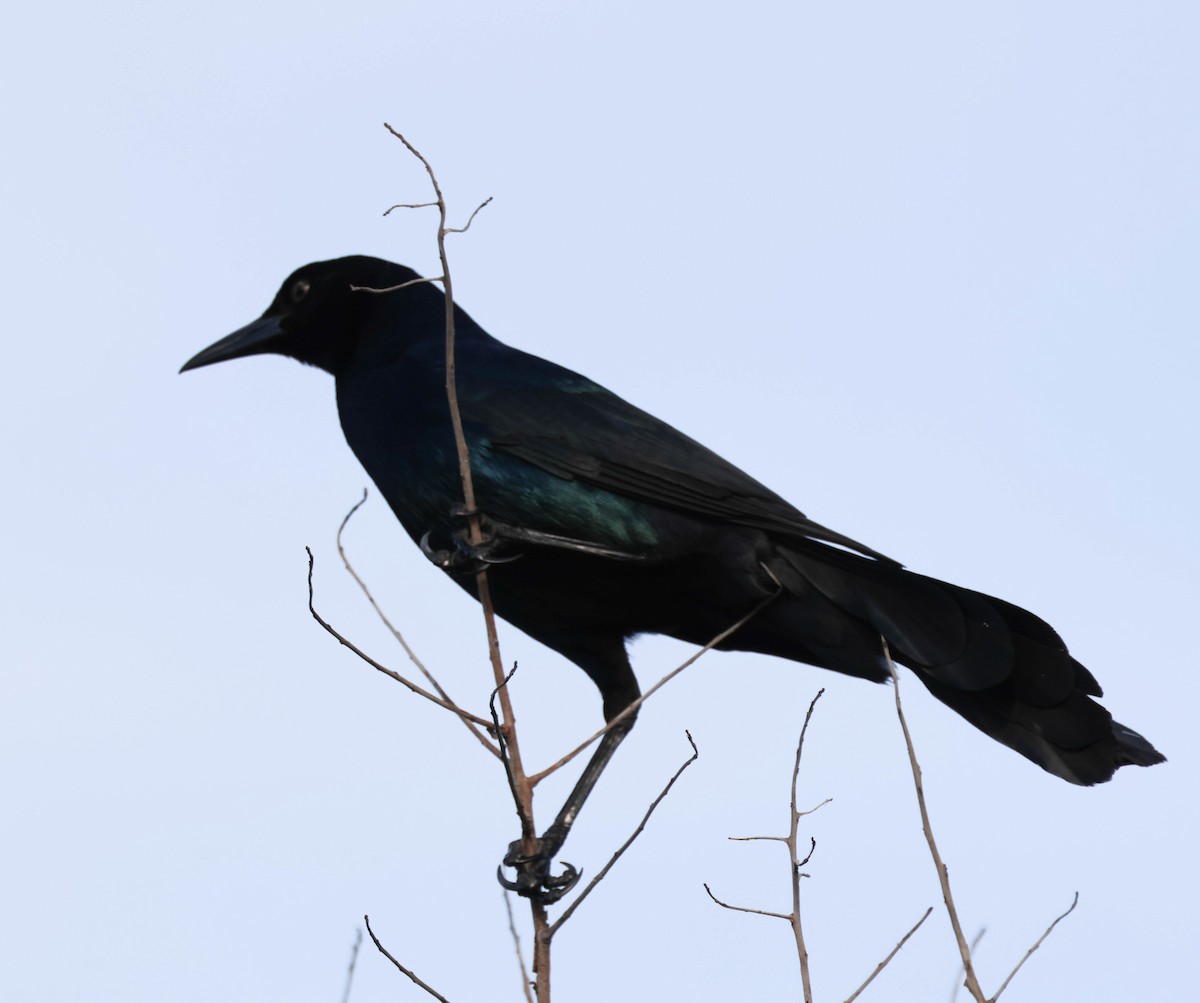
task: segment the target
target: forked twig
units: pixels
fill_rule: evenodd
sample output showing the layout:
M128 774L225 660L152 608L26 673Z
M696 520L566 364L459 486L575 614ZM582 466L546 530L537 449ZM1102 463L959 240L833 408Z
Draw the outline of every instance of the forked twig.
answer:
M684 732L693 751L692 756L679 767L656 798L651 803L637 827L624 843L615 851L609 860L576 898L570 904L563 913L550 927L548 933L552 937L571 916L583 901L609 872L618 860L644 830L651 816L658 806L666 797L683 772L695 762L698 757L698 748L689 731Z
M813 999L808 955L802 928L800 906L800 878L809 876L801 871L811 858L816 848L815 838L810 838L810 849L803 859L798 858L798 824L800 819L817 811L833 799L827 797L809 810L798 810L798 777L806 733L817 703L825 691L821 688L810 703L800 732L795 755L791 783L790 820L788 836L761 836L729 837L735 841L774 841L784 843L788 849L791 867L792 911L787 914L732 905L719 899L705 883L704 888L714 902L727 909L785 920L792 926L801 972L802 993L805 1003L812 1003ZM923 924L933 910L931 906L875 968L862 984L844 1002L853 1003L884 969Z
M346 569L358 585L372 607L385 626L392 634L409 658L430 683L448 706L458 712L459 707L447 693L410 646L400 631L396 628L376 601L367 585L350 562L342 541L343 533L351 517L366 503L368 490L364 489L362 498L350 509L339 526L336 536L337 549ZM469 720L460 713L459 718L467 728L489 752L498 757L501 751Z
M456 371L456 338L453 287L446 249L446 237L452 230L447 225L447 208L440 184L430 162L402 133L385 123L385 128L423 165L433 190L439 218L437 240L441 274L439 278L444 291L446 397L456 450L465 509L469 513L468 526L471 543L476 546L482 544L483 536L476 500L469 448L465 435L459 404ZM476 592L483 611L489 658L502 713L500 733L506 752L505 766L512 783L515 806L520 822L524 853L535 854L538 844L533 811L533 789L523 768L513 710L505 682L506 676L500 652L495 613L486 569L475 575ZM544 905L535 898L530 903L534 929L534 954L533 969L537 977L537 997L540 1003L548 1003L550 991L550 964L548 924Z
M378 950L401 972L417 985L442 1003L450 1003L449 1000L422 980L412 971L399 962L382 944L371 928L369 916L364 915L364 921L368 932Z
M308 558L308 607L311 615L327 632L369 665L405 686L412 692L449 711L467 720L490 730L492 723L441 699L400 674L373 659L335 629L316 611L314 603L313 584L314 558L311 548L305 547Z

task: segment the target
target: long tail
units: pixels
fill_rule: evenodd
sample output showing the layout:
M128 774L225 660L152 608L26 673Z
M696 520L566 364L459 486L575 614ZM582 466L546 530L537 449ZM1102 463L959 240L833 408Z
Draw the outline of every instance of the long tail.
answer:
M789 545L778 547L770 568L808 611L829 603L861 627L853 647L861 652L870 634L886 637L895 661L912 669L932 694L986 734L1067 781L1085 786L1105 782L1124 765L1150 766L1166 760L1142 735L1114 721L1109 712L1092 698L1102 696L1102 689L1089 671L1071 656L1058 634L1040 618L1008 602L843 551L816 545L810 550ZM855 668L821 657L805 659L870 678L881 678L881 660Z

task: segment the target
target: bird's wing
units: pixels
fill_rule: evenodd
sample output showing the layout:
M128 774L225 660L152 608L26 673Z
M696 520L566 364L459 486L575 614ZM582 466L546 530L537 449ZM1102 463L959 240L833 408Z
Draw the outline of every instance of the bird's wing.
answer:
M595 384L581 379L569 386L504 389L462 401L463 419L483 428L492 448L566 480L574 480L634 499L692 515L754 527L788 540L821 540L895 566L897 562L856 541L812 521L772 491L696 441Z

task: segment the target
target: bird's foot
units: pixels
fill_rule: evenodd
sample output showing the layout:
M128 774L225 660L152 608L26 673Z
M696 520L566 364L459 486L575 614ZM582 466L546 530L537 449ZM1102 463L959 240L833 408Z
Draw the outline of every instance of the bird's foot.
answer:
M436 549L431 543L432 532L427 532L421 537L420 544L421 550L431 562L444 570L457 574L472 575L498 564L510 563L521 557L523 553L515 550L514 541L504 532L507 527L493 521L478 511L468 510L459 504L450 511L453 518L469 522L473 518L477 520L482 536L478 542L472 542L469 525L451 534L451 547L447 549Z
M553 904L570 892L580 879L581 873L571 864L564 862L564 871L556 876L549 872L554 853L545 840L539 842L539 849L531 854L525 852L524 843L519 840L511 843L497 874L498 879L503 887L524 897L536 900L543 905ZM508 879L503 872L504 867L515 868L516 874L515 879Z

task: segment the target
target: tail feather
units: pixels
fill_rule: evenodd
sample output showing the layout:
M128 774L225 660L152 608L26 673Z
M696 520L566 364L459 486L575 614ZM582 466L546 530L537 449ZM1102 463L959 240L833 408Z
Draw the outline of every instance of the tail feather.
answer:
M896 661L913 670L932 694L982 731L1056 775L1075 784L1090 785L1109 780L1120 766L1163 763L1164 757L1140 734L1114 722L1108 711L1092 699L1103 692L1092 674L1070 655L1060 636L1039 617L1006 601L840 551L781 548L777 552L789 568L826 599L888 640Z

